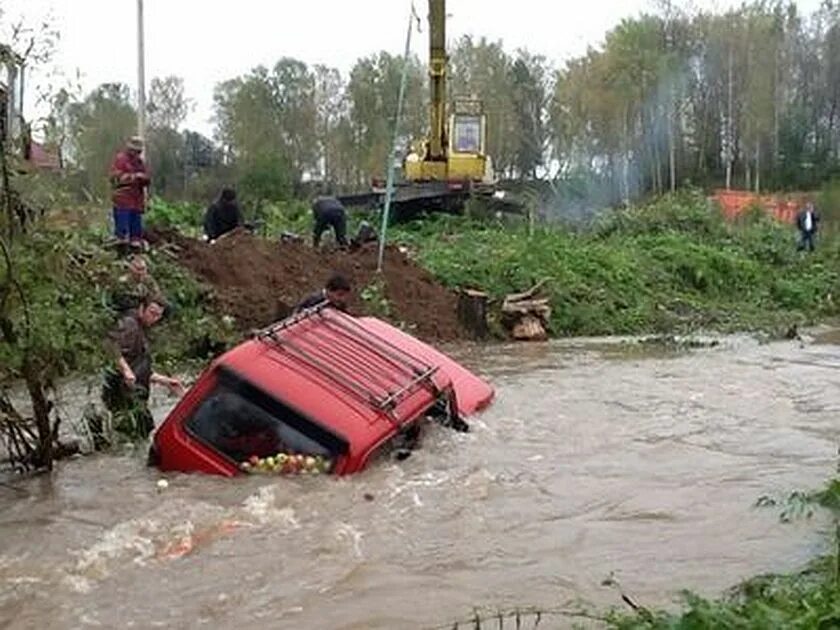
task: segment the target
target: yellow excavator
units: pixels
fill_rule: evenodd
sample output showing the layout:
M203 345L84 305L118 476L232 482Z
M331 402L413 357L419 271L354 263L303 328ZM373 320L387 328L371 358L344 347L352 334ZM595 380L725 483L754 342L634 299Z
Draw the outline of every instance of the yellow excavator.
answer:
M429 0L429 38L430 128L428 138L415 143L414 150L406 158L404 165L404 176L407 181L423 183L428 182L443 182L456 184L456 188L469 188L474 184L485 184L490 185L494 183L491 158L486 154L486 118L482 110L482 103L475 98L454 100L453 112L447 119L447 79L448 57L446 50L446 0Z
M410 152L403 159L401 178L396 184L391 205L391 218L396 222L408 220L423 212L440 211L455 213L461 212L467 199L475 194L492 198L496 183L491 157L487 154L486 119L481 101L474 97L453 99L452 111L448 113L447 86L448 55L446 49L446 0L429 0L429 73L430 95L428 136L414 142ZM385 194L384 183L375 181L372 192L359 195L347 195L339 198L346 205L364 205L381 207Z

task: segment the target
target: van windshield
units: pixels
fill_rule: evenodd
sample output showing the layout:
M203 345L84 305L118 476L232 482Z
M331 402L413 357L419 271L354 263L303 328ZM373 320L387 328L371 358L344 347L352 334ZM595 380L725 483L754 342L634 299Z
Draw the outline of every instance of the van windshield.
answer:
M237 385L223 380L203 401L186 423L186 427L193 435L237 462L245 461L254 455L261 458L283 452L328 456L344 450L340 440L312 423L290 408L253 387L241 381Z

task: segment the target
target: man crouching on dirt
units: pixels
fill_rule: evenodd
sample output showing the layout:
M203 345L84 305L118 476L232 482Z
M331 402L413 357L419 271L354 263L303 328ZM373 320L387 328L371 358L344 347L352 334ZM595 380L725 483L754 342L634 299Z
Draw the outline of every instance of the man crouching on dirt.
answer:
M113 415L115 428L123 434L131 438L146 438L154 428L153 417L148 408L149 390L152 382L168 387L173 394L181 396L185 390L179 379L166 376L153 372L152 361L146 330L159 322L164 312L164 305L151 297L144 297L137 308L125 314L119 321L117 326L106 338L106 349L115 362L107 371L102 393L103 402Z
M347 227L346 211L344 207L337 198L329 196L324 196L316 199L312 206L314 222L313 237L313 246L318 249L322 234L332 226L336 240L340 247L344 248L348 246L348 242L346 237Z

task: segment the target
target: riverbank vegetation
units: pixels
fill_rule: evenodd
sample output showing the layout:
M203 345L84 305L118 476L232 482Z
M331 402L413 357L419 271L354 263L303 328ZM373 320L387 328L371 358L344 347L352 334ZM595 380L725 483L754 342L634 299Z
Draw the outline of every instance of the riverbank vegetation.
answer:
M639 609L632 615L615 614L609 617L610 625L620 630L672 630L793 628L827 630L840 627L840 477L834 477L822 490L804 495L797 493L790 497L800 518L810 518L812 505L828 512L830 519L827 541L828 552L810 563L805 569L794 574L758 576L745 581L718 600L710 600L685 592L686 609L677 613ZM776 501L764 499L761 503L771 508L779 508ZM788 520L790 512L786 511L783 520Z
M840 242L828 236L811 256L797 251L793 227L777 223L756 210L738 224L729 224L699 192L688 191L628 210L609 211L586 227L505 225L500 222L448 217L406 225L395 230L392 238L413 249L419 261L449 286L482 289L496 299L543 281L553 309L551 323L554 335L595 335L658 332L689 332L701 329L723 331L764 329L771 332L794 325L808 324L840 313Z

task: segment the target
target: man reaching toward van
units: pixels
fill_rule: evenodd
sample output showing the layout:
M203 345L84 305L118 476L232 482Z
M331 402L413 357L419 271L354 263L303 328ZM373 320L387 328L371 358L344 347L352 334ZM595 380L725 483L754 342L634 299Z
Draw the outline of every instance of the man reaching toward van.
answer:
M167 386L172 393L181 396L184 392L184 387L179 379L162 375L153 371L151 353L146 331L161 320L165 306L157 299L148 296L141 299L136 309L125 314L120 320L117 326L106 338L106 349L115 362L107 370L102 393L103 402L114 415L115 428L132 437L145 438L154 428L153 417L148 408L149 391L152 383Z
M347 304L352 290L349 282L343 275L335 274L326 283L325 288L310 295L297 304L294 310L295 313L324 304L330 307L346 312L347 310Z

